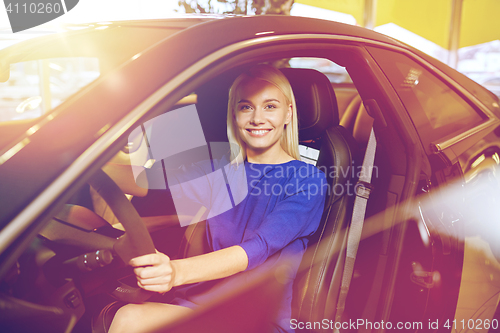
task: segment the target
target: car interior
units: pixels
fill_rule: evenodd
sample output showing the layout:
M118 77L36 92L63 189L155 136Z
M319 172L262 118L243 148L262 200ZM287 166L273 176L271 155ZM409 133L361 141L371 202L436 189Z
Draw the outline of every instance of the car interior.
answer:
M370 132L373 126L377 139L373 183L374 189L369 201L366 216L374 217L379 231L368 230L361 243L344 315L348 318L374 318L377 304L384 298L381 292L386 269L394 260L396 250L391 244L398 236L395 232L397 214L395 209L401 198L406 179L408 161L404 145L394 124L375 109L388 106L376 84L356 62L347 56L330 56L303 50L297 54L278 51L274 57L257 55L216 74L207 73L195 87L174 105L156 110L149 120L175 109L195 105L206 142L227 142L226 130L227 94L232 81L245 68L259 62L277 63L280 59L283 72L290 82L296 98L299 121L299 138L304 159L325 171L330 188L320 226L311 238L294 283L293 317L303 321L313 321L325 318L334 319L344 266L347 230L351 220L354 198L353 189L359 174ZM38 332L51 332L75 325L73 332L105 332L117 308L127 302L138 302L152 297L137 288L130 268L123 263L138 253L133 248L153 246L173 258L189 257L209 251L205 238L203 217L178 216L167 190L146 188L148 180L140 170L162 168L161 160L149 158L147 129L143 122L141 130L130 129L127 142L120 141L114 146L121 147L83 187L74 190L74 195L46 225L21 256L8 277L1 284L0 291L9 297L9 310L0 316L8 331L17 331L36 327ZM243 313L270 316L276 304L267 301L270 294L280 295L280 288L273 273L258 279L252 284L223 297L193 315L188 322L184 320L169 328L171 332L180 332L189 327L195 331L205 329L211 324L218 323L212 332L235 332L235 321L228 320L227 311L232 310L236 318ZM347 69L341 74L348 79L337 83L338 73L323 73L308 64L309 59ZM146 222L148 230L134 226L135 220L122 222L135 214ZM141 242L149 230L153 243L145 245ZM186 227L179 226L182 219L198 220ZM253 332L263 329L249 324L246 331ZM213 321L218 316L226 320ZM377 296L372 290L380 290Z

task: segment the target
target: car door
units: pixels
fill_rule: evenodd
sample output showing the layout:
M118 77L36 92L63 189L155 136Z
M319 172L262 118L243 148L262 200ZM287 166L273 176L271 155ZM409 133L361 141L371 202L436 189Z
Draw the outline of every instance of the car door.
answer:
M439 71L431 69L428 62L407 52L404 54L381 48L368 47L398 94L413 122L426 155L427 171L422 172L417 194L417 211L414 229L420 230L421 237L414 237L412 242L409 239L405 250L418 258L411 262L412 267L407 267L399 287L412 300L421 300L414 305L426 313L423 317L424 328L431 331L459 331L464 329L490 329L493 313L498 302L498 288L492 277L488 282L493 285L487 291L483 285L480 289L477 275L470 272L476 271L481 262L494 262L488 251L480 251L480 256L473 250L475 242L481 242L474 238L480 229L475 221L481 209L472 205L471 190L474 192L464 172L467 172L457 157L462 155L462 160L475 154L471 152L487 149L488 144L481 143L481 138L488 136L490 143L495 140L491 133L498 123L491 111L472 97L471 94ZM487 264L485 270L491 273L491 264ZM496 151L491 151L486 155L492 157ZM476 157L484 156L477 152Z

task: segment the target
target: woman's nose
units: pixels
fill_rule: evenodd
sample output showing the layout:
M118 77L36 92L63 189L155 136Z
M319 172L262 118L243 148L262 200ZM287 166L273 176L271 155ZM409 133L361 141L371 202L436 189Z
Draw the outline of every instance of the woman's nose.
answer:
M255 125L258 125L263 123L264 122L263 115L263 111L257 108L256 108L252 114L251 123Z

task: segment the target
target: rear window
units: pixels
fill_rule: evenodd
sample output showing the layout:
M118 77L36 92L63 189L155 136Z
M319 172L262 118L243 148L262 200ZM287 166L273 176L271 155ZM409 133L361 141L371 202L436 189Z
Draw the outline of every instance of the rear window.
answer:
M327 59L321 58L299 57L289 59L289 67L296 68L303 68L314 69L326 75L331 82L336 84L345 83L352 83L352 80L349 75L345 68Z

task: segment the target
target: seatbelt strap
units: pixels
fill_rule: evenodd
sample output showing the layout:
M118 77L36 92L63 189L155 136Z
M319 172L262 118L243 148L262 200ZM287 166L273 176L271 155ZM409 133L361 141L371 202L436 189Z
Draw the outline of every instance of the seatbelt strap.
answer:
M375 154L376 150L376 139L372 128L369 139L362 166L361 173L355 188L356 196L353 209L353 213L350 227L349 227L345 262L341 285L341 288L338 300L335 321L341 323L341 318L345 308L345 304L353 272L356 255L360 243L366 208L368 199L373 188L371 184L371 180ZM339 329L335 329L335 333L339 333Z

